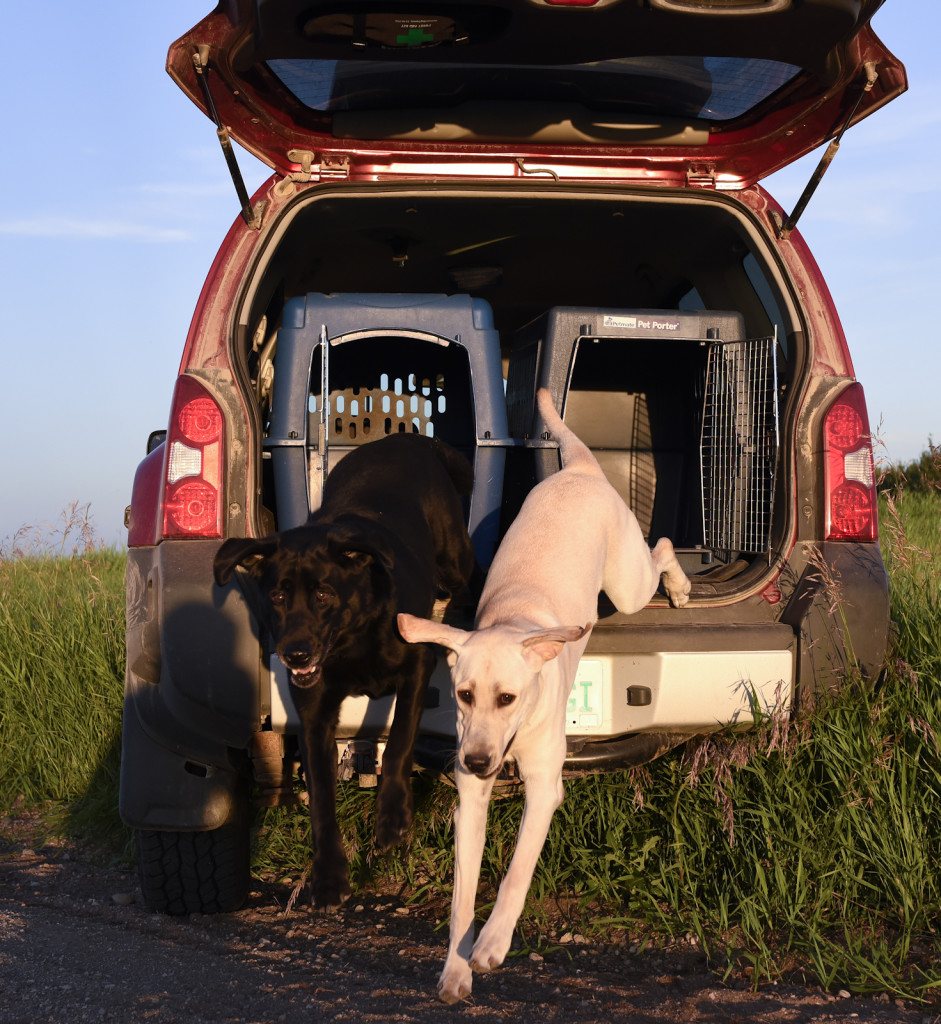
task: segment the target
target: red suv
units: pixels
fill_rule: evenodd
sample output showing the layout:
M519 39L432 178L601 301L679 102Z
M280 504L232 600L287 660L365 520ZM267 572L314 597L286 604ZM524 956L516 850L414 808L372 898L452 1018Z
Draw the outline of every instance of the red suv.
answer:
M843 131L905 90L905 71L869 28L881 0L497 0L400 4L362 0L227 0L169 48L168 71L188 97L214 120L243 206L206 279L183 352L167 429L153 436L135 478L128 521L127 672L120 807L138 833L142 883L150 906L170 912L231 910L247 893L249 808L289 798L297 769L296 719L284 672L237 578L221 590L213 585L212 557L227 536L259 536L301 524L319 501L326 461L393 431L416 431L442 437L472 458L477 479L466 517L483 568L530 486L558 468L558 454L533 409L536 388L549 387L566 421L592 449L652 541L670 536L693 583L690 605L678 611L661 598L629 618L604 603L569 703L569 768L580 772L641 764L696 734L813 698L855 670L872 677L883 665L888 627L887 581L877 539L876 491L866 405L829 292L794 222L758 182L829 139L824 169ZM344 705L338 753L341 775L372 783L390 715L389 702L356 698ZM445 770L453 750L455 716L446 667L440 667L415 760ZM252 199L240 183L231 138L272 167L273 175Z

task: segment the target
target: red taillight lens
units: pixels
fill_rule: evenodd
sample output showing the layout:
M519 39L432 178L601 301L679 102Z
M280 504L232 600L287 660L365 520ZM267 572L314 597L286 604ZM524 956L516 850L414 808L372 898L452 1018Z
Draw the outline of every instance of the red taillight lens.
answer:
M218 510L218 492L201 481L189 481L174 489L165 506L167 518L187 534L217 536Z
M196 398L187 402L180 412L178 419L181 432L191 441L201 444L205 444L220 438L222 429L222 417L220 411L212 400L207 398Z
M174 398L167 440L167 472L165 484L163 534L169 538L194 537L220 537L222 533L223 438L224 422L222 412L203 386L194 378L184 375L179 378Z
M824 444L826 460L827 520L827 540L875 541L878 537L877 499L871 439L863 388L854 382L835 402L824 418Z

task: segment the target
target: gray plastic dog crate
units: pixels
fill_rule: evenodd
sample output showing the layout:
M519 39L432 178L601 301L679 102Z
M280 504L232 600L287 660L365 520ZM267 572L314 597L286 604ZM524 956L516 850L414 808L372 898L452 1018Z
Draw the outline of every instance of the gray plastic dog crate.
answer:
M492 312L487 302L464 295L395 294L308 294L287 301L277 339L271 413L265 446L272 458L279 530L301 525L319 504L322 478L352 448L395 432L417 432L442 439L464 453L475 467L475 488L469 504L468 526L480 565L489 566L497 543L506 449L513 443L508 436L499 336L493 327Z
M531 450L532 475L536 482L560 468L555 442L545 441L546 427L534 406L535 389L547 387L568 426L592 449L611 483L633 510L648 540L669 536L677 548L689 551L683 566L694 573L713 560L767 549L777 446L777 420L774 339L745 340L743 317L735 312L640 310L556 307L522 329L512 347L508 375L507 401L511 434Z

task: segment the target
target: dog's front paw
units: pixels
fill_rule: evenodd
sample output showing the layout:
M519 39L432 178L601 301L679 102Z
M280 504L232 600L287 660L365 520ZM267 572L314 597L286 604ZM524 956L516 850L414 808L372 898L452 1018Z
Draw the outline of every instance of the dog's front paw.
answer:
M385 851L402 842L411 826L412 816L410 809L407 813L403 810L399 813L385 815L377 820L376 829L376 842L379 850Z
M470 966L475 973L487 973L499 967L504 961L509 949L512 936L510 932L502 933L496 928L491 929L488 923L481 932L473 948L470 960Z
M410 788L395 782L383 784L377 799L377 814L375 831L377 847L384 851L400 843L404 838L412 824L413 816L412 800Z
M351 889L345 870L343 873L330 876L316 877L312 883L311 904L315 911L326 913L335 913L347 902L351 894Z
M472 988L473 975L469 965L463 960L452 961L446 963L438 982L437 993L440 1000L447 1004L452 1005L466 998L470 995Z
M315 886L312 898L312 908L319 913L332 914L337 913L348 900L352 894L348 885L345 889L327 886Z

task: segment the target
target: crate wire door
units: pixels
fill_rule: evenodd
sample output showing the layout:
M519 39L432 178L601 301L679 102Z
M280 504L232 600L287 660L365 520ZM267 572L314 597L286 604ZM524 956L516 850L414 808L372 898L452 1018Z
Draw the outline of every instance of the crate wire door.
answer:
M704 546L731 559L736 553L771 554L771 522L779 445L776 352L776 336L710 345L706 370L700 456L701 462Z

